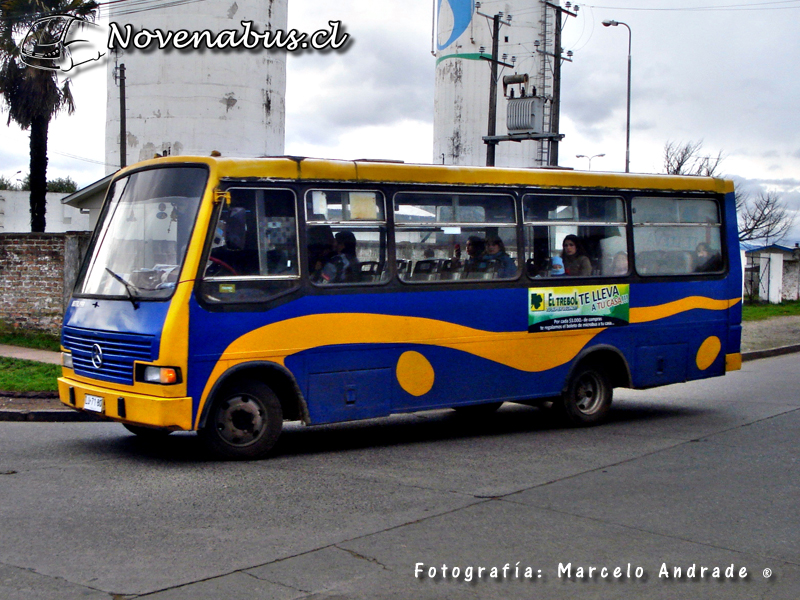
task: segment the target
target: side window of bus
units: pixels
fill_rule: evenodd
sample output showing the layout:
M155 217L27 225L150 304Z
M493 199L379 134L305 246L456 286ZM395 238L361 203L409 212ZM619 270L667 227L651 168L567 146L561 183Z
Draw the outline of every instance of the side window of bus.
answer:
M624 276L629 272L625 209L623 199L615 197L594 196L527 194L523 198L526 246L526 273L533 278L565 276L578 277L601 276Z
M291 191L255 188L234 188L229 190L232 201L223 205L213 231L213 238L204 274L204 292L207 300L213 302L251 302L260 301L298 285L299 271L297 240L297 226L294 195Z
M632 203L636 271L643 276L674 275L683 275L695 273L721 272L724 266L721 253L721 227L718 203L711 199L648 197L636 197Z
M515 279L518 274L518 259L515 204L512 196L496 194L467 194L412 192L402 192L394 197L395 230L399 278L406 282L500 279Z
M306 195L307 245L308 271L310 280L317 286L346 285L381 283L388 280L387 257L387 237L384 195L376 191L342 190L309 190Z

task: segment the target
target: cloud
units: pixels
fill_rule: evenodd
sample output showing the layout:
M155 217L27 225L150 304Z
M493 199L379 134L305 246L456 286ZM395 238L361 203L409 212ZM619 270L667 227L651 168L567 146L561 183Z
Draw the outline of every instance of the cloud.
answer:
M362 2L345 2L335 8L352 40L346 51L338 53L306 53L289 57L287 64L287 144L337 145L343 136L353 129L398 125L410 121L433 123L433 77L435 62L429 51L430 41L419 27L404 27L404 23L414 18L414 13L397 6L385 11L377 11ZM381 14L390 24L394 18L397 26L387 26L387 21L378 19ZM306 7L311 8L315 4L305 1Z
M592 26L609 17L629 24L632 34L632 60L631 103L632 123L631 156L633 169L644 169L658 160L652 151L646 156L642 150L660 148L666 140L704 140L706 149L723 150L735 172L756 174L777 167L776 173L786 174L799 167L800 151L791 132L800 129L800 114L796 110L796 98L800 97L800 79L794 59L800 46L789 11L627 11L638 4L628 0L620 0L613 11L594 8L581 11L578 20L568 20L564 33L569 48L571 35L581 35L581 48L576 50L573 63L564 66L563 111L576 123L579 135L595 143L599 127L624 118L626 91L628 36L624 27L606 28ZM618 136L616 127L608 131Z

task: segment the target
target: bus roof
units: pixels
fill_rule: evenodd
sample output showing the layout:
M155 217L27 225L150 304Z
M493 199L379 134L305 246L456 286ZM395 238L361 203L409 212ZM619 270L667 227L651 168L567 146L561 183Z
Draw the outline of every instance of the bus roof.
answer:
M200 163L209 165L218 178L267 180L274 181L311 181L326 180L331 181L417 183L427 184L533 186L544 188L604 188L618 190L668 190L725 193L733 192L733 181L725 179L708 177L591 172L554 168L518 168L451 166L403 163L373 160L334 160L297 157L233 158L221 157L171 156L143 162L129 167L135 168L173 163Z

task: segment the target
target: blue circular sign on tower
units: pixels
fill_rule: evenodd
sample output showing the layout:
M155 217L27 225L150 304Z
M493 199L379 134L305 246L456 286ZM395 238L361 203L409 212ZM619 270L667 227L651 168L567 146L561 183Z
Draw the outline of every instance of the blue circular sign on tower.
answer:
M474 11L474 0L438 0L437 13L437 19L439 34L437 41L437 48L441 51L449 46L459 38L468 28L472 19L472 15ZM442 43L441 38L447 36L446 41Z

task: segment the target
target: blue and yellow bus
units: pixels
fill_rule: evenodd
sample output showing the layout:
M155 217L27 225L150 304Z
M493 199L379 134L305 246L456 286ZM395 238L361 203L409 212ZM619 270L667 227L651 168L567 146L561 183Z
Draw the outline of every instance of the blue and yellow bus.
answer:
M732 182L713 178L588 173L568 170L446 167L371 161L331 161L289 157L250 159L211 157L165 157L126 168L112 182L64 320L62 339L64 369L58 385L63 404L119 422L141 437L196 430L213 452L227 458L259 458L273 447L285 421L301 421L309 426L443 408L484 415L506 402L551 405L569 424L597 424L607 416L615 387L646 388L722 375L740 367L742 277Z

